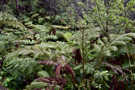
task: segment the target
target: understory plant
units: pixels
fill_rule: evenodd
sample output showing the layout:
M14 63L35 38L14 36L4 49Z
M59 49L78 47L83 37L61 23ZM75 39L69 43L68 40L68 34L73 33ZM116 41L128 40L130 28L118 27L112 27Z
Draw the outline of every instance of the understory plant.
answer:
M63 0L58 1L54 0L10 0L1 0L0 5L4 4L1 9L0 16L0 78L0 84L4 87L10 90L122 90L126 90L134 88L135 76L134 67L135 62L134 61L135 57L134 53L135 47L134 43L135 38L134 27L135 23L132 14L134 11L135 0L131 0L127 2L124 0L85 0L81 1Z
M131 0L127 3L126 2L126 7L124 4L124 0L110 0L106 1L102 0L96 0L95 2L93 1L95 4L95 6L87 12L84 11L83 16L79 23L80 29L81 30L77 32L79 33L75 35L74 39L79 36L81 37L77 39L78 43L81 39L81 41L79 44L81 52L82 58L81 57L82 62L73 69L77 71L78 72L79 70L78 77L81 73L81 83L79 83L77 87L79 89L83 88L84 90L87 89L97 88L102 90L107 89L111 89L113 90L123 88L128 89L128 83L124 83L126 82L130 82L129 79L130 77L133 73L133 68L127 69L123 68L124 63L131 64L131 62L133 63L130 58L133 54L133 52L129 54L128 47L134 48L134 42L131 41L133 41L135 37L133 25L134 25L134 20L130 18L130 14L134 9L134 2L135 1ZM86 7L80 1L79 5L82 5L82 7ZM125 72L127 71L131 71L131 73L129 74ZM133 83L134 81L131 83L131 87L134 87ZM123 59L124 60L119 60L119 59ZM80 60L78 59L76 58L76 60ZM109 80L111 79L112 81ZM113 85L110 84L112 83Z

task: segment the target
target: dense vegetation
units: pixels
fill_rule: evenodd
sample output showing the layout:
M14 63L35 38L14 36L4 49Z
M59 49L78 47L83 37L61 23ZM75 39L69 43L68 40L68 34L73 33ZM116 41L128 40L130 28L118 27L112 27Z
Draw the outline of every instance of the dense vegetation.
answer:
M0 0L0 89L5 88L11 90L135 90L135 25L135 19L134 15L135 11L135 0Z

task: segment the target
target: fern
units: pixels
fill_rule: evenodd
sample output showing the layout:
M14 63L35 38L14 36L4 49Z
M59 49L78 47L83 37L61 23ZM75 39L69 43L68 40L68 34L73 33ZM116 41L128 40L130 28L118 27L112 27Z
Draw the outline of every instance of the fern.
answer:
M3 68L2 69L6 72L13 76L15 78L17 78L21 76L25 78L33 77L36 71L38 71L40 67L38 65L35 61L30 58L19 58L13 57L11 58L12 57L8 58L5 60L4 60L3 64Z
M0 26L5 25L15 28L17 28L21 30L26 30L25 26L20 22L13 16L5 12L0 12Z
M58 57L62 55L66 56L68 59L69 61L71 57L72 56L68 56L72 54L72 48L70 49L67 48L71 47L67 44L60 42L55 43L53 42L47 42L49 43L44 43L38 44L31 46L27 46L23 48L18 49L18 50L11 53L8 54L10 55L6 56L9 58L13 56L18 56L16 57L20 56L23 57L27 56L28 57L32 57L38 60L47 60L49 59L56 60L56 57Z
M110 42L106 39L108 38L103 38L103 42L100 38L97 42L97 44L95 44L95 51L99 52L97 51L104 53L105 57L107 54L107 56L111 56L112 55L111 52L116 52L120 49L117 48L123 47L129 44L127 43L130 43L130 40L131 42L134 37L135 39L135 34L133 33L127 33L129 34L117 35L111 35L110 38ZM101 49L102 47L102 51Z

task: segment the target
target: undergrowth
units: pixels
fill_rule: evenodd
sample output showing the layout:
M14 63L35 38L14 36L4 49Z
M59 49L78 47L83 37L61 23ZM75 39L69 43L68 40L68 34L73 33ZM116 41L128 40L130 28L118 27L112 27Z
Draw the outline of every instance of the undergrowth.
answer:
M85 0L81 1L63 0L28 0L1 0L0 3L0 71L0 86L6 89L13 90L134 90L135 86L134 84L135 82L135 61L134 63L135 55L135 36L134 29L135 21L133 15L135 11L135 0L130 0L126 2L123 0Z

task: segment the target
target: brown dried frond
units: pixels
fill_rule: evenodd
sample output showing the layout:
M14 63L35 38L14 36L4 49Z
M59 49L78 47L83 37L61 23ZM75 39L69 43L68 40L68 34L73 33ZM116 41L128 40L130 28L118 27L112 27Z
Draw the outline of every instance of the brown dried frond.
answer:
M74 77L75 79L75 74L71 66L67 64L64 66L64 70L67 72L69 73L67 74L71 74L73 79Z
M56 71L56 77L60 77L60 73L62 69L62 65L60 63L58 66L57 64Z
M111 63L103 62L104 65L110 68L117 74L119 74L119 73L123 75L125 75L125 74L120 66L113 65L109 64Z
M74 58L76 63L81 63L82 62L82 58L80 49L74 49L73 52L73 56L74 54L73 58Z
M64 69L67 73L72 75L72 80L75 84L75 73L70 65L66 64L64 67Z

